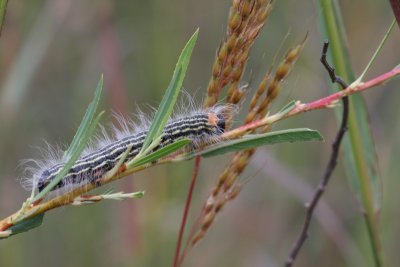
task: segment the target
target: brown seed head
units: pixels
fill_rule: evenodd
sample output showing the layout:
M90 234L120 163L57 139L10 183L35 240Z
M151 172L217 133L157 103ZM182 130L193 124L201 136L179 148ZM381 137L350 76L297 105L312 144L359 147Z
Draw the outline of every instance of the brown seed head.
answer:
M243 68L241 67L237 67L232 71L231 76L231 78L233 82L238 82L241 78L243 72Z
M223 43L218 52L218 59L220 62L224 62L227 58L228 53L226 44L224 43Z
M224 184L224 193L225 193L232 187L235 182L237 178L237 173L231 171L231 172L227 178Z
M259 12L258 11L257 17L257 21L258 23L262 23L266 21L267 18L270 14L272 10L272 5L270 4L269 3L266 7Z
M232 65L228 64L230 65L226 65L226 67L224 68L222 73L224 78L230 77L229 76L232 70Z
M246 0L244 1L243 1L241 9L242 15L245 18L249 16L252 10L252 9L254 2L253 2L250 0Z
M207 231L210 225L211 225L215 218L215 212L212 211L208 213L204 216L202 223L201 228L203 231Z
M227 199L230 201L236 198L239 193L241 192L242 186L243 185L237 184L228 192Z
M225 197L222 197L217 203L215 209L215 213L217 213L221 211L225 204L226 204L227 200Z
M275 100L279 93L281 88L280 83L274 83L273 86L269 87L272 89L267 91L267 98L269 98L269 99L267 102L266 100L267 104L264 108L263 106L262 109L266 109L267 108L269 103L270 103L274 100Z
M239 8L239 6L242 0L233 0L231 8L235 10L238 10Z
M218 76L221 70L221 66L219 62L220 61L215 61L212 68L212 75L214 78Z
M191 246L193 246L199 241L204 238L205 232L203 231L198 231L194 236L192 239L191 244Z
M287 75L291 69L291 65L290 64L282 63L284 64L280 64L276 72L275 79L278 82L284 79Z
M229 28L230 31L234 32L236 28L238 28L240 26L242 19L241 15L239 13L235 12L229 20L228 24Z
M228 52L231 52L235 45L236 45L237 39L237 35L236 33L232 33L232 35L228 37L227 41L226 42Z
M296 47L288 52L286 56L286 61L289 63L293 63L298 58L300 53L303 46L303 44L297 46Z
M215 201L213 196L209 196L209 197L206 203L203 208L203 213L206 214L210 212L211 212L211 211L214 207Z

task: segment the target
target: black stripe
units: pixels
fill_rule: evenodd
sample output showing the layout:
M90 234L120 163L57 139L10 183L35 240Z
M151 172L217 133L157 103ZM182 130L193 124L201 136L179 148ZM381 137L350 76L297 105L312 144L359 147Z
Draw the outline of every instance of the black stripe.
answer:
M124 162L126 162L134 158L140 150L147 134L149 130L145 130L134 135L126 137L85 156L77 160L66 176L56 185L54 189L61 188L69 184L77 184L82 181L89 182L93 182L99 179L103 176L115 166L121 156L126 150L128 146L132 145L132 149L128 155ZM164 129L162 134L160 144L152 150L155 151L182 138L197 139L214 134L220 134L221 132L218 126L209 124L208 113L204 113L182 118L169 122ZM38 187L39 191L43 190L46 185L54 178L65 164L57 164L42 173L38 183ZM90 161L94 162L88 163Z

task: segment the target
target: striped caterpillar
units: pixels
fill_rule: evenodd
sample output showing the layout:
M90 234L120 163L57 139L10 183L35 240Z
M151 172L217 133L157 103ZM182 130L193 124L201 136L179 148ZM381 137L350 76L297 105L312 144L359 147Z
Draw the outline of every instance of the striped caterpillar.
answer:
M91 183L95 183L100 179L117 164L123 153L131 146L131 149L124 162L128 162L138 154L142 147L144 141L148 132L148 126L141 130L132 122L119 118L119 123L123 129L122 131L115 130L115 138L110 138L103 129L104 138L98 138L96 148L87 149L75 163L66 175L52 190L70 190L79 185ZM191 113L190 115L182 116L169 120L164 129L161 135L161 142L152 150L155 151L167 145L182 139L187 138L191 140L190 149L196 148L200 144L210 144L216 142L218 138L225 130L227 118L231 116L233 111L232 107L225 105L221 105ZM34 161L36 167L27 168L30 177L24 179L25 188L33 188L40 192L50 183L61 170L67 160L62 160L52 159L45 162Z

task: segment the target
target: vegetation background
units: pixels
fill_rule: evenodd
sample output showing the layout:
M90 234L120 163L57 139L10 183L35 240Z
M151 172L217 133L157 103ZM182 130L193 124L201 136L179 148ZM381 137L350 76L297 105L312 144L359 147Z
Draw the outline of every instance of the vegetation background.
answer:
M24 171L18 165L21 159L40 158L40 151L34 147L45 147L44 140L52 144L67 144L71 139L90 100L101 73L106 77L102 106L109 116L103 122L112 121L112 110L128 115L134 113L138 106L149 112L148 105L157 106L169 81L178 56L188 37L199 27L200 33L183 87L200 105L204 97L216 49L223 37L231 1L192 0L150 1L73 1L69 0L39 1L9 1L0 47L0 216L4 217L18 209L29 194L20 187L18 179ZM146 196L140 200L110 202L74 208L62 208L47 214L43 226L0 242L0 266L171 266L186 194L190 180L193 161L152 168L113 184L115 190L133 191L146 190ZM319 130L325 137L326 143L298 143L261 148L243 176L248 182L237 199L225 208L204 239L187 256L183 266L281 266L299 231L304 215L303 203L307 200L323 171L329 156L330 144L336 130L336 122L332 110L321 110L301 115L276 125L281 129L292 127L307 127ZM309 32L309 39L291 76L286 82L280 98L274 106L275 111L291 99L310 101L328 94L331 87L328 76L319 63L323 40L319 17L321 13L316 1L278 1L252 52L247 69L247 80L256 86L277 52L281 55ZM297 266L368 266L372 263L365 225L357 201L351 191L340 164L319 207L308 239L297 262ZM397 246L400 242L399 175L400 130L398 104L400 84L398 80L364 94L369 109L383 186L381 230L387 266L395 266L400 260ZM356 73L361 73L393 18L388 1L354 0L340 2L347 33L351 60ZM194 197L189 225L200 212L202 204L228 159L226 155L202 161L200 174ZM399 43L400 33L396 28L371 71L369 78L388 71L400 62Z

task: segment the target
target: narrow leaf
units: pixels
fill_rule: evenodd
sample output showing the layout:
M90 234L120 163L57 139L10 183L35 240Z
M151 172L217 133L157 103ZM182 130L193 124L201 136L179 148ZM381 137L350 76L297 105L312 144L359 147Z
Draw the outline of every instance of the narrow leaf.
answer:
M154 119L152 123L141 150L140 154L147 149L151 142L159 136L162 132L165 125L169 119L176 101L185 76L192 52L197 39L198 33L198 29L189 40L182 51L177 62L172 78L164 96L156 113Z
M26 219L10 227L8 230L11 230L11 235L9 236L15 235L20 233L25 232L34 228L38 227L42 224L44 216L44 212L33 217L32 218Z
M103 86L103 76L102 74L99 81L95 91L94 98L89 105L87 110L77 131L68 149L64 154L64 158L70 158L55 178L37 195L31 200L31 203L43 197L56 186L69 171L73 165L79 157L86 145L103 113L102 111L96 118L94 122L93 119L100 99Z
M380 209L381 195L381 187L380 178L377 172L377 160L372 136L369 125L369 117L362 94L357 94L349 97L350 106L349 119L349 134L344 137L343 144L346 170L348 179L353 190L361 201L366 205L371 205L373 212L377 213ZM351 81L355 80L355 76L351 66L349 53L347 49L345 31L341 17L337 1L320 0L325 20L324 23L325 29L331 43L332 58L337 72L345 81ZM337 119L341 115L337 113ZM365 191L372 192L369 194ZM370 198L369 200L364 197Z
M191 143L191 139L183 139L168 145L160 149L153 153L147 155L143 157L128 163L127 165L127 169L135 168L136 167L155 161L172 153L178 150Z
M132 145L129 145L127 149L123 152L120 158L113 168L104 175L102 179L105 180L107 180L111 178L112 177L117 174L121 167L124 163L128 156L132 148Z
M246 136L241 139L234 140L225 142L211 147L210 148L200 152L199 154L205 157L209 157L245 149L252 148L265 145L270 145L280 143L290 142L307 141L311 141L315 140L319 141L323 140L323 138L318 131L313 130L304 128L300 128L296 129L293 129L271 132L263 134L255 134Z
M6 8L8 0L0 0L0 35L1 37L2 27L3 25L6 12Z
M379 230L378 222L381 198L381 182L377 172L377 161L372 135L370 130L368 113L362 95L357 94L349 97L349 130L347 135L343 138L344 162L347 177L354 192L360 200L370 239L375 266L382 266L383 262L382 247ZM355 80L355 76L351 65L346 36L338 1L336 0L319 0L322 12L323 25L331 45L332 58L337 72L345 81L350 82ZM337 112L337 118L341 118Z
M395 23L395 20L393 20L393 21L383 38L382 38L381 42L377 48L363 72L360 76L356 81L352 83L352 85L355 84L360 83L364 78L366 74L374 62L377 58L378 55L381 51L391 32L394 27Z
M282 108L278 113L279 114L285 115L291 111L295 106L296 102L297 101L293 100L291 101Z
M101 112L92 123L89 128L87 128L82 137L78 145L74 151L71 151L71 156L70 158L61 170L53 180L37 195L35 197L30 203L34 202L43 197L57 185L69 171L81 154L87 143L87 142L92 135L100 119L104 112Z
M95 91L94 98L90 104L89 105L86 112L76 133L68 149L65 153L64 156L69 156L71 153L73 151L78 147L80 142L82 141L82 137L90 126L94 117L101 96L103 85L103 75L101 75L101 77L98 83L97 87Z
M268 114L266 119L270 120L270 123L272 123L276 121L281 119L292 110L295 106L296 101L293 100L283 107L280 111L273 115L269 116L268 117Z

